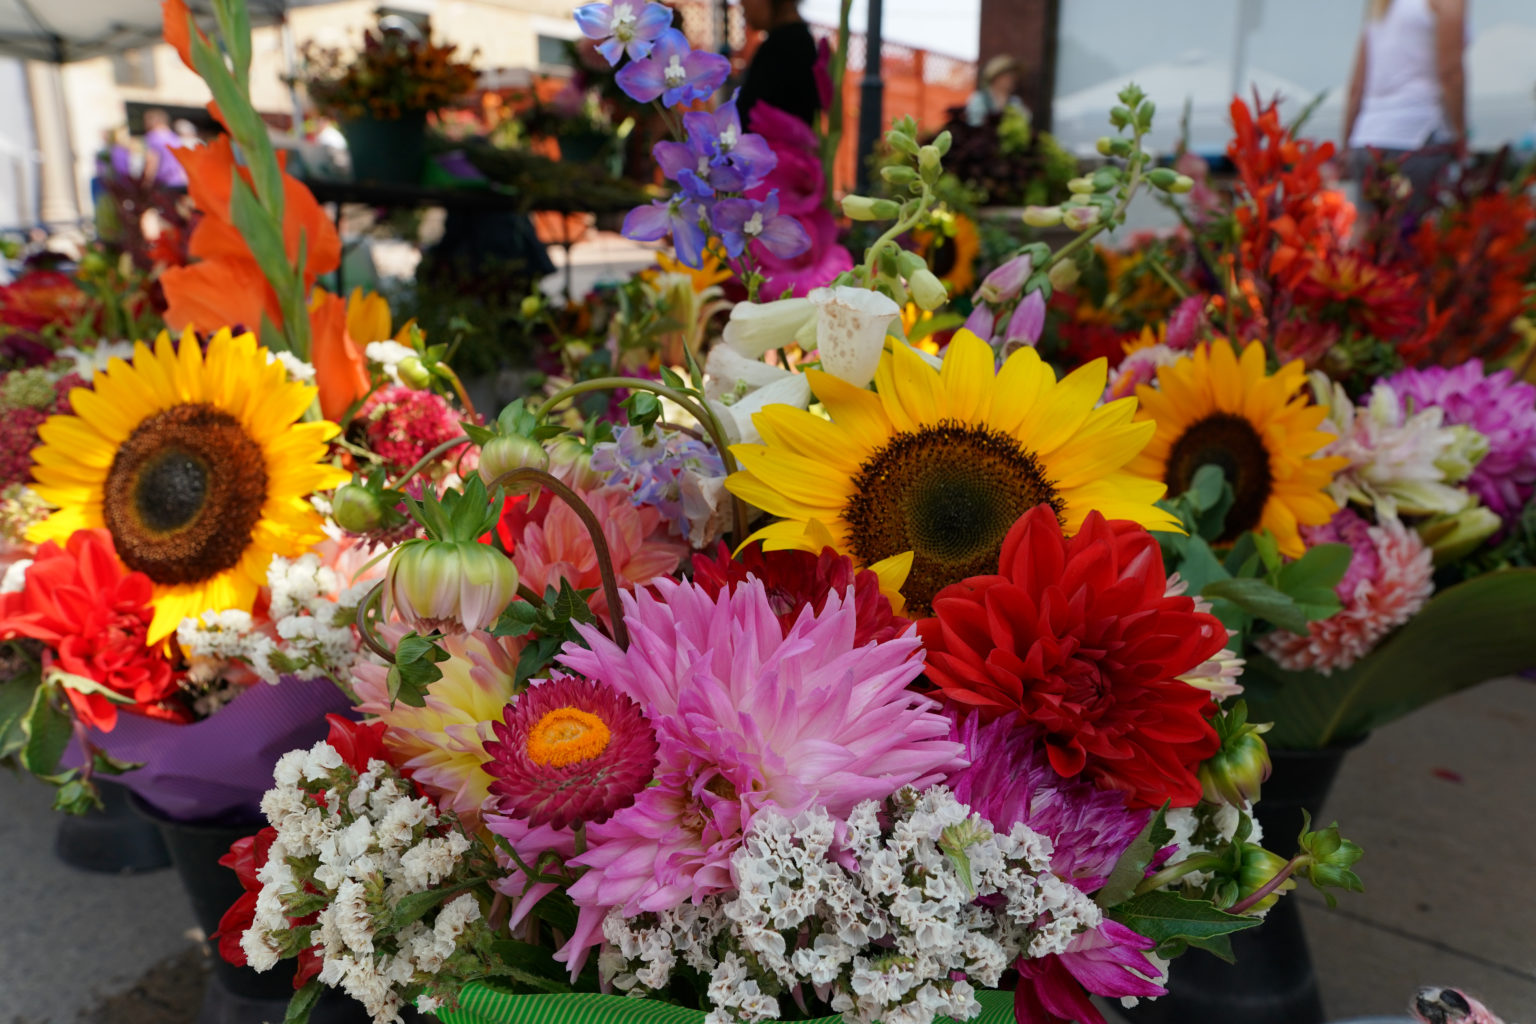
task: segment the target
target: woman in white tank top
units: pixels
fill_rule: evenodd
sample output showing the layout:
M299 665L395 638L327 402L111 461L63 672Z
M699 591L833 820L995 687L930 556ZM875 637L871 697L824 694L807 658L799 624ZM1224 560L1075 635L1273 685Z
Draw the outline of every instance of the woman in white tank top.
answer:
M1352 170L1361 172L1378 158L1393 162L1418 193L1423 194L1465 143L1465 77L1462 58L1466 40L1466 0L1367 0L1367 19L1356 54L1344 122L1345 147L1349 150Z

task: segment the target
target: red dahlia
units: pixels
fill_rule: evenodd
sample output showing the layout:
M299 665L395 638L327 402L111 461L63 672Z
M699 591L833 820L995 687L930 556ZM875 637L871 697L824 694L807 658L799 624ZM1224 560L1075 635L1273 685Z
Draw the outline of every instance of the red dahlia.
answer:
M1214 711L1208 694L1177 679L1223 649L1227 635L1218 618L1196 611L1191 597L1168 597L1159 545L1143 527L1090 513L1076 537L1066 538L1051 508L1041 504L1025 514L1011 529L1001 551L999 575L973 577L941 590L934 600L935 615L918 623L927 656L927 676L951 703L993 717L1017 711L1020 725L1041 730L1052 767L1064 777L1084 776L1105 788L1123 791L1129 806L1191 806L1202 798L1196 767L1219 748L1219 740L1207 717Z
M26 573L22 591L0 596L0 639L27 637L47 644L48 666L90 680L131 701L121 709L151 717L186 720L185 709L165 702L179 691L178 679L159 647L146 647L147 629L153 617L151 580L144 574L127 570L117 558L109 533L103 529L75 531L62 549L53 541L41 545ZM119 705L98 693L82 693L65 682L64 690L80 720L105 732L115 728Z
M547 823L558 829L576 822L598 824L634 802L636 794L651 782L657 763L658 742L638 703L614 688L581 677L558 676L528 689L505 709L504 721L491 723L496 739L485 743L487 773L495 778L489 788L498 812L526 820L533 828Z
M724 590L732 592L751 575L762 581L786 636L803 609L810 606L814 614L820 615L830 592L843 596L851 584L854 588L854 604L857 617L854 642L856 647L897 638L910 624L908 619L895 615L888 599L880 590L879 576L870 570L855 570L852 560L826 547L819 556L803 551L765 551L755 542L733 558L725 544L720 543L714 559L700 553L693 556L694 580L713 600Z

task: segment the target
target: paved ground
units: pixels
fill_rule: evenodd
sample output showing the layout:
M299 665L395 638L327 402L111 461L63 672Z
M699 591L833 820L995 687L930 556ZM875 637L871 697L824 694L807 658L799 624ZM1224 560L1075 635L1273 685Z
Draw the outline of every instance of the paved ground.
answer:
M1305 895L1304 915L1327 1006L1334 1019L1400 1014L1409 994L1421 984L1454 984L1480 996L1510 1023L1536 1024L1536 889L1529 875L1536 820L1530 795L1536 772L1536 684L1507 680L1461 695L1382 731L1348 758L1329 810L1368 851L1359 868L1369 892L1345 897L1336 911ZM75 871L53 859L54 818L42 787L0 774L0 1024L190 1024L197 1006L203 961L189 908L172 873L109 878Z

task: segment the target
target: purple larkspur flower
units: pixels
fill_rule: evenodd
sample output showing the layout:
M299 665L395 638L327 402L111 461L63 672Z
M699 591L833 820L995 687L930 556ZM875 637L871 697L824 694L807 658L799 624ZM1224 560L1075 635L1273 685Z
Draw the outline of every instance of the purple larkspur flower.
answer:
M670 28L658 35L649 56L631 62L617 72L616 82L625 93L637 102L648 103L660 98L666 106L680 105L707 98L723 84L730 71L730 61L723 56L692 48L683 32Z
M1508 525L1517 520L1536 488L1536 387L1519 380L1508 369L1485 375L1482 360L1474 359L1454 368L1438 367L1400 370L1388 382L1414 411L1432 406L1442 408L1445 424L1468 426L1487 438L1490 449L1465 482L1469 490Z
M703 224L704 208L695 198L685 193L680 193L667 200L654 200L650 204L634 208L626 217L621 232L625 238L638 241L658 241L670 235L673 240L677 258L686 265L696 269L702 267L702 255L708 240Z
M677 182L698 199L711 198L717 191L725 193L742 191L746 179L727 163L714 164L714 148L710 139L702 135L689 135L685 142L659 141L653 147L653 155L666 178Z
M763 200L735 199L720 200L712 210L711 222L731 258L739 257L749 242L756 242L779 259L791 259L805 252L812 245L809 235L795 218L779 212L776 190Z
M606 476L608 483L629 489L631 502L637 506L649 505L657 509L667 521L674 536L688 537L690 530L689 507L690 479L696 482L724 478L725 474L719 455L707 444L688 436L659 430L648 432L633 426L624 426L615 435L615 441L596 444L591 460L592 469Z
M777 156L764 137L743 131L734 97L712 111L693 111L684 115L683 123L691 148L704 150L710 153L713 168L729 167L743 179L739 188L725 188L712 178L712 183L723 191L746 191L764 179L777 165Z
M574 11L575 21L585 37L599 42L596 48L611 65L617 65L621 56L627 54L632 61L642 59L650 53L656 40L672 23L672 10L661 3L647 2L642 6L637 0L615 0L611 3L600 2L587 4Z
M1117 862L1146 825L1152 813L1145 809L1127 809L1122 792L1101 789L1090 781L1063 778L1052 768L1040 736L1031 729L1019 729L1012 715L984 724L973 712L955 721L951 737L964 745L969 766L950 775L947 782L956 797L1004 833L1020 822L1053 841L1052 870L1090 895L1104 885Z

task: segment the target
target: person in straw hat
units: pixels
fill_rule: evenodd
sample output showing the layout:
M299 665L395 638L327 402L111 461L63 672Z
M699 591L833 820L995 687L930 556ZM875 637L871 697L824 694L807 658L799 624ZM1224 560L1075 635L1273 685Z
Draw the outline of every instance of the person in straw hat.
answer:
M1018 63L1012 56L998 55L987 61L982 70L978 89L970 96L965 108L965 119L971 126L979 126L1008 107L1016 108L1029 117L1029 110L1015 93L1018 83Z

